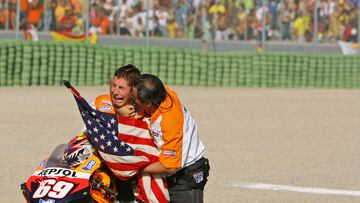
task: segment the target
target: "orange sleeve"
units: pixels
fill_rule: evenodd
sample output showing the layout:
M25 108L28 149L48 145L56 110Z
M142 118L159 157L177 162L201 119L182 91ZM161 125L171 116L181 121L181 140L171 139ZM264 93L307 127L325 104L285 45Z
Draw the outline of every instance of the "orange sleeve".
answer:
M170 95L172 96L173 101L166 101L165 102L164 106L168 106L169 102L173 102L173 105L170 110L163 113L161 113L162 119L160 123L164 143L161 147L161 152L159 156L159 161L167 168L180 168L182 165L182 151L183 135L184 117L181 104L175 94L173 96L170 91Z
M110 95L101 95L97 97L96 96L94 103L95 109L103 112L115 114L115 112L112 105L111 100L111 99Z

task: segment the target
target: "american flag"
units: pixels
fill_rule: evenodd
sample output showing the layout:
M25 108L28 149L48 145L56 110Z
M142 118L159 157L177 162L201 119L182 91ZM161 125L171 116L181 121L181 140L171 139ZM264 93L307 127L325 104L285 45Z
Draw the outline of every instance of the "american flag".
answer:
M140 199L146 202L169 202L169 196L165 179L158 175L144 174L140 173L143 168L151 163L158 161L159 150L155 146L146 122L139 120L106 113L93 109L79 93L76 89L71 86L70 82L64 80L64 84L73 94L87 130L86 133L92 145L99 153L104 162L117 178L125 180L137 175L139 187L135 195Z

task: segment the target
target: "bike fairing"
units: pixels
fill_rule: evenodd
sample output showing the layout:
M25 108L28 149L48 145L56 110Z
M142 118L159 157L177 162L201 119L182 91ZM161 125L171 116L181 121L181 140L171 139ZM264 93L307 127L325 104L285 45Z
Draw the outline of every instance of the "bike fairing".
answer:
M41 202L48 201L52 201L56 202L56 200L67 201L72 201L85 198L90 200L90 182L89 180L91 176L101 165L100 159L94 155L90 156L87 160L74 169L67 167L63 161L58 159L59 155L55 152L47 159L42 161L33 174L29 178L26 183L26 188L24 191L25 198L30 202L37 201ZM62 153L59 149L58 153Z

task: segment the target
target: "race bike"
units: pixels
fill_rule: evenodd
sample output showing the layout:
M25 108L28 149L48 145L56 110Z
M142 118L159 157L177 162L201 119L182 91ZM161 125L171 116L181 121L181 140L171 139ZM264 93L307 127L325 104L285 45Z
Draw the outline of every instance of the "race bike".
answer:
M115 188L115 179L112 173L102 163L99 157L94 152L75 168L68 167L70 165L64 161L64 154L65 144L61 144L56 147L48 158L42 161L25 183L21 184L21 188L23 195L28 203L70 203L74 202L79 203L92 202L107 203L116 202L116 198L118 194Z

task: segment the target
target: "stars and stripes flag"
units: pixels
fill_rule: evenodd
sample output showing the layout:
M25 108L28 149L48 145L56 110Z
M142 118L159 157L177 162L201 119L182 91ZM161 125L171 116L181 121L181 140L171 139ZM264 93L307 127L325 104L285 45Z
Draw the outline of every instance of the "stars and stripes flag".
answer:
M64 84L73 94L87 130L86 133L92 145L99 153L104 162L117 178L122 180L126 180L134 176L138 178L139 187L136 191L136 196L140 199L146 202L169 202L169 196L165 179L158 175L144 174L139 172L146 166L154 162L158 161L159 152L155 146L150 134L147 123L143 121L131 118L124 117L106 113L93 109L79 93L76 89L71 86L70 82L64 80Z

